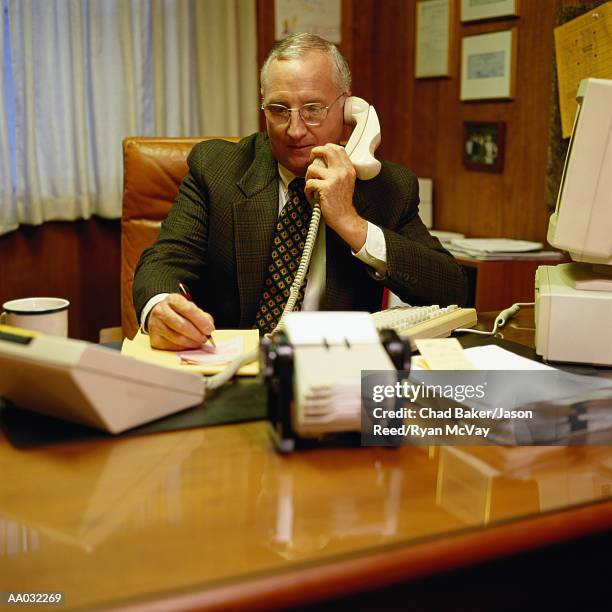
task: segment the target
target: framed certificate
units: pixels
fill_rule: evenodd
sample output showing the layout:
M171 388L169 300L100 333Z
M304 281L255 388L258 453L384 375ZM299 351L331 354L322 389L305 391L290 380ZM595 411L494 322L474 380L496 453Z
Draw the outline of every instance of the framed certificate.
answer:
M485 99L514 98L516 59L516 46L517 31L514 29L486 34L463 37L462 42L461 75L461 88L460 99L464 101Z
M519 13L519 0L461 0L461 22L465 22L489 19L511 16L517 16Z
M445 77L450 76L452 63L451 59L454 25L455 3L451 0L422 0L416 3L416 41L415 64L415 78Z
M322 37L334 43L341 43L341 31L342 13L341 0L275 0L274 12L275 16L275 40L280 40L291 34L299 32L308 32Z

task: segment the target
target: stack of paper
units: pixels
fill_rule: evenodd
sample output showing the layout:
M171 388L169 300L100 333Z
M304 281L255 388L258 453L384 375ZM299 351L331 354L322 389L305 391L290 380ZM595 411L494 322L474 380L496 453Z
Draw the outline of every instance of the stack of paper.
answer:
M483 260L541 259L563 259L563 254L557 251L542 250L542 243L529 241L500 238L466 238L451 240L446 246L455 256L466 256Z
M461 239L466 238L464 234L457 232L442 230L432 230L428 231L431 235L437 238L444 244L456 239Z

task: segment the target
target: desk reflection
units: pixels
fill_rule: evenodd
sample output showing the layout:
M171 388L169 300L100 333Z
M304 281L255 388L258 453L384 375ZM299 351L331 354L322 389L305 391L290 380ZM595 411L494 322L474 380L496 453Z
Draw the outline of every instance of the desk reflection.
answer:
M181 521L183 517L182 492L182 463L202 444L203 431L192 431L180 436L166 436L129 438L98 445L74 457L49 452L21 453L20 464L7 464L2 476L8 481L18 480L20 476L11 474L13 469L34 479L34 487L24 488L22 493L9 496L3 495L0 513L0 555L28 554L39 551L47 538L91 552L118 529L144 530L154 526L160 527ZM61 492L66 482L70 483L70 502L64 499ZM49 483L57 483L57 496L47 489Z
M449 447L421 448L351 452L351 469L347 472L339 455L329 450L326 462L310 461L307 453L299 457L266 456L256 507L257 531L267 549L288 560L297 560L340 550L353 542L371 546L426 537L436 532L483 526L609 497L612 493L612 449L605 447L507 447ZM322 470L322 465L328 466L329 471Z
M472 447L467 449L456 447L439 447L439 460L436 502L452 514L469 524L484 525L516 516L550 511L599 499L609 498L612 494L612 449L603 446L583 447Z
M332 474L318 473L314 484L307 486L304 471L304 463L291 458L270 456L266 461L256 507L257 529L267 547L285 559L292 560L308 557L315 551L322 551L334 540L362 540L364 537L373 542L389 541L400 534L401 501L408 498L404 485L404 466L393 461L379 458L372 462L369 456L359 470L358 488L368 495L356 495L349 483L340 484ZM313 505L314 495L319 499L319 504ZM335 469L331 463L328 469Z

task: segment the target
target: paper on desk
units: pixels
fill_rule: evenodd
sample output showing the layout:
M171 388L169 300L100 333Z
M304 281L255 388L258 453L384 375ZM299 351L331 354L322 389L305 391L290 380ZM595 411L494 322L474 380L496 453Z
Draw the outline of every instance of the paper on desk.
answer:
M318 312L310 311L289 312L285 320L285 329L293 346L318 346L339 344L344 346L347 341L351 344L379 343L379 336L370 314L366 312L352 311Z
M176 355L176 351L168 351L151 348L149 337L139 330L133 340L124 339L121 353L140 360L164 366L208 375L217 373L225 367L226 363L220 364L181 364ZM213 331L213 337L217 345L237 337L242 339L244 352L250 351L259 346L259 332L255 329L249 330L217 330ZM256 375L260 372L258 360L244 366L238 370L238 375Z
M242 337L238 336L227 340L217 342L216 348L207 343L199 349L181 351L176 353L177 356L182 363L197 365L197 364L206 365L214 365L227 364L236 358L244 352L244 343Z
M473 364L477 370L551 370L554 368L543 363L534 361L511 352L496 345L486 345L464 349L463 353ZM426 369L423 357L416 356L411 363L411 369L418 370ZM433 367L430 369L443 369Z
M426 364L427 369L436 370L472 370L476 369L474 365L466 355L457 338L437 338L435 339L415 339L415 344Z
M465 353L469 356L477 369L482 370L553 370L554 368L546 364L523 357L496 345L486 345L465 349Z
M501 238L470 238L466 239L457 239L451 240L451 245L467 252L472 252L476 254L481 253L516 253L536 251L542 248L542 243L530 241Z
M448 242L445 246L453 255L460 258L467 257L483 261L495 261L538 260L563 260L564 256L562 252L551 250L545 250L522 252L483 252L459 248Z

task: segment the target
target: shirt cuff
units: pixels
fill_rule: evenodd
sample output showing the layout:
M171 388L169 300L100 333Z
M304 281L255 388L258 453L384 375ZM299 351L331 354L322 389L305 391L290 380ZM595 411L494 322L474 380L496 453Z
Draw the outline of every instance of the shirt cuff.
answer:
M148 334L148 330L147 326L148 320L148 316L153 307L165 299L170 293L162 293L154 296L148 300L143 309L141 313L140 321L140 325L141 329L144 334Z
M352 251L352 254L361 261L374 269L379 276L385 276L387 270L386 263L386 243L382 229L368 221L367 237L363 247L357 252Z

